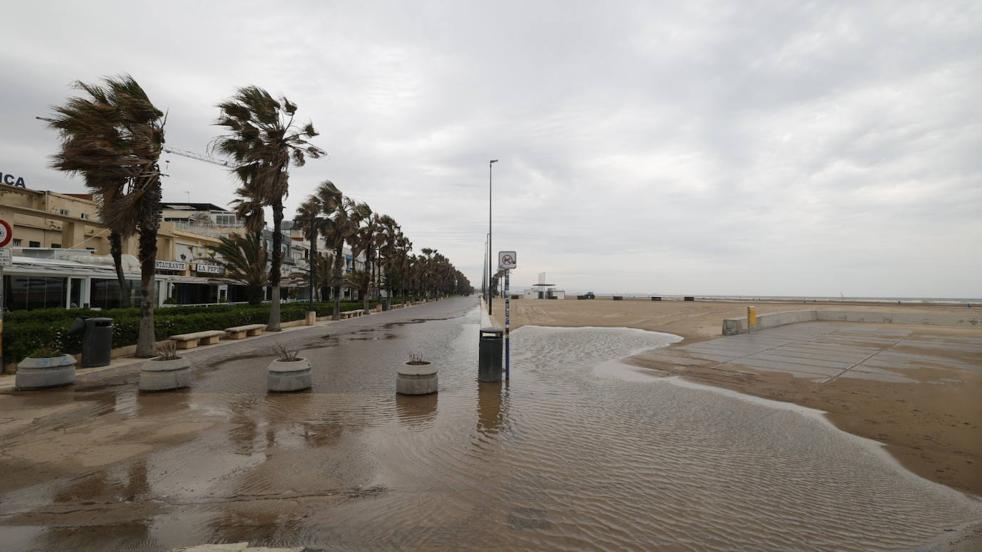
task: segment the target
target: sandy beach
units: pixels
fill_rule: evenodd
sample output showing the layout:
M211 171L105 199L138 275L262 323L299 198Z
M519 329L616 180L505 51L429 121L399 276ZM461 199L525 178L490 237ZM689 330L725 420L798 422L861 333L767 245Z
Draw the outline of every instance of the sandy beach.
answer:
M793 403L827 412L827 418L842 430L881 442L899 462L918 475L980 497L982 492L982 372L928 364L904 373L918 383L899 383L860 379L840 379L827 383L813 382L784 373L743 369L728 372L727 367L682 365L665 362L656 355L641 354L630 359L633 364L759 397ZM520 299L511 301L511 321L513 330L525 325L564 327L626 327L675 334L685 339L673 348L720 337L723 318L745 316L747 304L736 302L688 302L537 300ZM850 309L895 312L899 310L951 314L965 313L965 306L919 305L765 303L757 306L760 314L803 309ZM982 340L982 328L910 326L913 335L939 340L949 336ZM951 352L948 356L954 361L982 367L982 353ZM502 322L504 306L499 298L495 305L495 319Z

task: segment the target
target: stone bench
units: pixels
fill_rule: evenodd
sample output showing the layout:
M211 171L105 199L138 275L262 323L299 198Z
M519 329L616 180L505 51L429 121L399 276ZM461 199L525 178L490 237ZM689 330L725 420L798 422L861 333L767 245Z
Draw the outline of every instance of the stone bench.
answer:
M225 339L235 340L262 335L266 327L266 324L248 324L250 325L245 325L227 328L225 330Z
M216 330L211 330L207 331L203 331L186 334L175 335L170 337L176 344L177 349L189 349L194 348L200 345L204 345L217 344L225 332Z
M354 310L352 311L345 311L341 312L341 319L347 319L355 317L363 316L364 311L360 310Z

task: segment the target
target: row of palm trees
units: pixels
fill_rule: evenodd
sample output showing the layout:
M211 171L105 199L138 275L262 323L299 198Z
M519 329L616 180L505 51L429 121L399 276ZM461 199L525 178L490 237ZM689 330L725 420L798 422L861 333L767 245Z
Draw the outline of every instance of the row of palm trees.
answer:
M388 297L426 297L472 293L469 280L435 249L423 248L420 256L412 253L413 244L403 233L401 227L391 216L374 212L367 203L358 202L342 193L334 183L325 180L298 208L294 222L311 244L307 281L310 292L310 301L315 302L325 289L329 289L334 299L334 319L340 316L341 287L356 287L363 301L363 308L368 311L370 299L379 300L383 289ZM346 260L342 252L346 244L350 246L353 258L364 257L364 269L344 274ZM319 237L323 238L330 251L318 254L316 247Z
M140 291L141 320L136 356L149 357L154 355L153 291L157 236L160 224L162 188L159 161L165 142L166 114L153 104L144 90L130 75L106 78L102 84L75 83L81 94L56 107L47 124L59 133L60 149L53 157L53 168L82 176L86 186L98 201L100 218L109 230L110 247L121 289L127 289L121 261L123 240L137 234L141 272ZM298 106L284 97L277 99L261 88L252 85L238 90L234 96L218 105L219 115L215 124L225 131L212 142L212 151L224 156L240 182L233 208L246 225L253 268L267 265L262 236L267 206L273 213L273 230L268 282L272 289L269 330L280 330L280 288L283 257L282 228L291 165L300 166L325 154L309 141L318 135L312 123L300 124L297 119ZM337 266L346 242L369 260L368 288L381 282L381 273L389 287L417 263L429 278L445 278L425 285L429 293L451 293L469 289L466 279L441 256L424 249L423 262L409 255L411 245L405 240L390 217L374 215L368 207L346 198L327 182L318 189L315 203L305 202L297 219L316 210L308 228L324 235L333 246L334 274L333 285L337 286ZM241 246L222 242L231 257L243 253ZM454 276L454 289L448 289L447 275ZM312 266L321 257L312 251Z

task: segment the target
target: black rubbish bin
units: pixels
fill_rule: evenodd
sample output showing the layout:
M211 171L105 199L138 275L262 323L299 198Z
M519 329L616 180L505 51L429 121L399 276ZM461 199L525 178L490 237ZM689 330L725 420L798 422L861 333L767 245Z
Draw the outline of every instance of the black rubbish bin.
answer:
M503 334L503 330L498 328L489 327L480 329L479 352L479 382L501 382L502 376Z
M112 348L113 322L112 318L94 317L84 319L84 328L82 338L82 351L81 366L84 368L106 366L110 364Z

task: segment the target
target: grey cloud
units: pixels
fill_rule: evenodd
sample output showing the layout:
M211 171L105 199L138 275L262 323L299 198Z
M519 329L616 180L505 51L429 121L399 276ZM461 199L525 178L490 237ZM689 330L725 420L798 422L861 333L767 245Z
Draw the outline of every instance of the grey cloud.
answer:
M2 167L32 174L38 186L67 191L80 185L46 168L55 137L32 118L69 94L68 83L124 71L134 73L158 104L169 109L168 144L201 152L214 137L214 104L241 85L255 83L292 98L319 129L328 157L291 172L291 209L324 178L400 221L417 246L437 247L478 282L486 227L487 159L502 159L495 169L495 245L519 250L522 263L514 281L529 284L541 270L569 289L673 293L981 296L982 238L982 48L980 7L974 2L668 3L513 2L286 4L269 13L264 4L106 3L76 5L25 4L7 7L8 30L0 67L19 78L0 103ZM225 204L237 186L220 168L171 156L165 196Z

